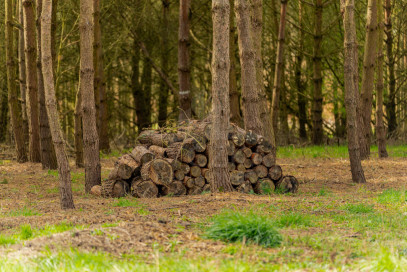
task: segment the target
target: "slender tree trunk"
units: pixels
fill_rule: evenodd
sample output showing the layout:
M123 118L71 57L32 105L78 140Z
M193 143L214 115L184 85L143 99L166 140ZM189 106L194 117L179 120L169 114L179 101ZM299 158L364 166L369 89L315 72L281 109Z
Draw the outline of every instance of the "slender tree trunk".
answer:
M62 132L59 122L58 112L56 104L53 74L53 64L51 49L51 34L52 0L44 0L42 12L42 19L41 30L42 36L41 40L42 48L42 54L43 72L47 111L50 123L51 132L55 150L57 155L60 186L60 193L61 209L73 209L75 208L73 200L71 184L70 169L68 160L65 149Z
M51 51L53 62L52 61L54 78L55 82L56 80L56 76L57 66L58 60L57 62L56 47L56 40L57 20L57 15L56 17L58 5L58 0L52 0L52 9L51 28Z
M143 100L143 92L141 88L140 79L140 51L136 40L134 40L134 52L132 58L132 74L131 81L133 100L136 116L136 121L138 129L138 133L140 133L143 127L142 128L141 123L143 116L143 110L145 105L146 105Z
M276 60L276 66L275 71L273 88L272 107L272 121L274 133L276 135L278 135L277 130L278 132L278 123L280 95L281 89L282 88L281 84L282 78L284 71L284 56L285 36L286 14L287 4L288 0L282 0L281 3L280 21L279 28L278 40ZM274 141L276 142L276 138Z
M8 100L9 107L10 111L11 123L16 144L17 161L22 163L27 161L27 156L25 147L24 136L24 132L22 119L21 114L21 109L18 100L18 93L16 83L17 79L16 72L15 54L16 50L13 27L13 9L12 0L7 0L5 3L5 42L6 56L7 78Z
M135 109L138 113L138 123L140 128L147 128L151 126L151 111L152 113L151 106L152 84L152 69L151 60L145 57L144 56L144 61L141 79L142 98L141 100L139 96L139 109Z
M307 122L306 103L307 103L305 93L304 93L306 89L302 80L302 68L304 45L304 34L303 30L304 26L303 19L304 10L302 1L298 1L299 5L299 27L300 25L299 34L299 42L296 59L295 68L295 79L297 90L297 103L298 107L299 127L299 136L302 141L307 141L306 122Z
M262 135L267 139L273 143L273 147L275 144L275 135L274 137L275 130L273 130L272 119L268 105L267 100L264 84L263 73L262 43L263 13L263 0L251 0L251 23L252 37L256 37L253 41L255 56L256 76L258 88L257 88L260 100L260 116L262 124L263 130Z
M45 104L45 96L43 76L42 68L41 55L41 20L42 4L42 0L36 0L37 16L36 24L37 36L37 76L38 88L39 110L39 122L40 134L41 156L41 161L43 169L57 169L58 166L56 156L52 142L52 138L50 130L48 117Z
M389 91L386 103L386 107L388 123L388 131L390 138L394 134L397 127L396 112L396 90L395 67L395 59L393 53L393 39L391 13L392 15L392 7L391 0L385 0L385 31L386 37L385 41L387 46L387 56L388 62L387 60L389 79Z
M189 37L189 30L190 0L180 0L179 25L179 32L178 55L178 66L179 88L179 103L180 108L179 117L179 121L184 121L191 118L192 115L191 110L191 96L190 92L191 88L190 77Z
M80 0L80 52L81 56L80 69L80 88L82 100L83 139L84 151L85 175L85 192L89 193L92 187L101 183L101 170L99 154L99 141L96 123L96 115L94 93L94 77L93 54L94 26L93 14L94 10L93 0Z
M2 94L4 93L0 94L0 143L5 142L7 134L8 122L8 103L7 94ZM2 88L6 89L7 88L6 86L2 86Z
M18 0L19 18L19 22L21 26L19 30L18 45L19 69L20 94L21 100L22 118L23 122L24 136L24 140L28 145L29 139L29 129L27 115L27 105L26 100L27 102L26 81L26 68L25 55L24 50L25 52L24 37L24 22L23 9L22 0Z
M74 115L74 133L75 155L75 163L77 167L82 168L84 167L83 154L83 132L82 117L82 113L81 108L82 102L80 89L79 87L76 95L76 99Z
M96 114L98 133L100 140L100 144L99 146L100 150L106 153L110 150L108 132L108 120L107 111L106 90L106 86L104 72L103 56L101 27L100 20L101 0L94 0L94 24L95 22L94 31L94 62L95 76L94 80L96 108Z
M162 32L161 37L162 35L161 46L161 67L164 73L167 74L169 69L168 66L169 42L169 23L168 18L169 14L170 0L162 0L163 11L162 20ZM169 93L169 88L165 82L161 79L160 84L159 98L158 121L160 126L165 125L167 118L167 113Z
M28 95L28 102L27 113L29 121L29 153L30 161L35 162L41 162L40 144L39 127L39 119L38 96L37 68L36 65L36 46L35 27L34 4L34 0L23 0L24 24L25 51Z
M236 59L235 55L236 51L236 30L234 17L235 17L233 12L230 12L229 25L230 25L229 52L230 63L229 80L229 92L230 110L231 122L243 127L243 120L240 111L239 92L237 88L236 63ZM229 0L230 10L233 11L234 9L234 0Z
M356 109L358 105L358 99L359 95L358 88L358 53L356 35L356 30L354 14L354 0L341 0L344 4L344 46L345 50L344 69L345 95L345 104L347 113L348 147L350 162L352 177L353 182L360 183L365 183L366 181L361 163L359 148L358 123L356 113Z
M322 42L322 30L323 0L315 0L314 29L314 37L313 60L313 83L314 81L313 98L312 119L313 123L312 140L313 144L320 145L323 141L323 121L322 117L323 107L322 84L323 83L322 74L322 58L321 54Z
M213 121L210 139L211 144L209 160L209 168L212 174L211 192L226 192L233 191L229 176L227 151L228 135L227 131L229 126L230 111L228 98L229 88L230 59L229 54L229 38L230 31L229 27L230 7L228 0L212 0L212 7L213 31L213 46L212 69L212 121Z
M368 0L367 14L366 35L364 50L363 71L360 99L361 103L360 107L361 109L361 114L363 121L361 125L360 134L360 151L361 159L367 159L370 155L370 144L371 124L372 106L374 83L374 76L376 59L377 41L377 4L376 0Z
M378 47L377 54L378 52L377 63L377 69L376 73L377 77L376 82L376 134L378 146L378 152L379 158L385 158L389 156L386 149L386 132L383 117L383 91L384 87L383 66L384 59L383 48L383 27L383 11L382 0L378 0L377 7L378 5L378 34Z

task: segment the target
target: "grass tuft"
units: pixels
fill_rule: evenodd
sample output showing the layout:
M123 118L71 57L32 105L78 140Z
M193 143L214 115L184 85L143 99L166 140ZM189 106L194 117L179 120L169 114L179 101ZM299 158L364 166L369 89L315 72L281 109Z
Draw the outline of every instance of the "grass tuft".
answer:
M343 209L351 213L356 214L363 214L376 212L373 205L368 205L361 203L359 204L348 204L344 206L343 205Z
M114 207L140 207L141 205L138 201L134 199L124 198L120 198L113 202L112 205Z
M0 234L0 246L15 244L16 243L16 239L12 238L14 237L8 236L7 236Z
M26 217L29 216L36 216L41 215L40 213L27 207L28 206L25 206L19 209L13 210L12 210L3 214L3 216L13 217L22 216ZM1 217L1 213L0 215Z
M400 191L392 189L388 189L384 191L378 196L378 202L381 203L385 204L388 203L398 203L405 202L406 200L406 192L404 191Z
M31 225L27 224L28 225L22 225L20 228L20 236L22 240L26 240L32 237L33 235L33 228L32 230Z
M282 241L282 237L274 226L274 222L267 217L253 213L253 212L244 213L228 210L212 217L211 222L212 223L206 230L205 237L211 239L220 240L228 242L247 242L247 243L260 245L266 247L276 247L280 245Z
M293 212L291 213L279 215L278 219L276 221L277 226L282 227L296 227L301 226L308 227L312 226L312 222L310 217L309 215Z

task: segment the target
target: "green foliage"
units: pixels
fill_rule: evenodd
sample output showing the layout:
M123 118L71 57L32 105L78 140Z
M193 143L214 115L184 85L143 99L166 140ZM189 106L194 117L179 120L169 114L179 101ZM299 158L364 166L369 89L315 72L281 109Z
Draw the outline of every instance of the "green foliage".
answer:
M22 216L26 217L29 216L37 216L41 215L40 213L27 207L28 206L25 206L19 209L13 210L12 210L8 212L1 214L0 215L3 216L13 217Z
M16 243L16 239L10 236L5 236L7 235L0 234L0 246L15 244Z
M290 212L292 213L286 213L279 215L276 221L276 225L280 227L297 227L301 226L308 227L313 226L311 218L309 215L295 212Z
M406 201L406 192L404 191L400 191L392 189L388 189L384 191L378 196L378 202L381 203L385 204L388 203L402 203Z
M58 178L59 175L58 170L50 170L52 169L48 170L48 175L52 176L56 178Z
M257 244L266 247L276 247L280 245L282 241L282 237L274 226L274 222L267 217L251 212L243 213L236 211L228 210L212 217L210 226L205 230L205 237L211 239L220 240L228 242L246 242L252 244Z
M8 180L5 178L4 177L3 181L0 182L0 184L8 184Z
M124 198L120 198L113 202L112 205L114 207L140 207L141 205L136 199Z
M31 227L32 226L28 224L26 225L22 225L20 228L20 236L22 240L26 240L32 237L33 235L33 231Z
M363 214L376 212L373 205L368 205L361 203L359 204L345 204L347 205L343 206L343 209L351 213L356 214Z
M318 193L317 196L326 196L330 194L330 192L324 187L322 187Z

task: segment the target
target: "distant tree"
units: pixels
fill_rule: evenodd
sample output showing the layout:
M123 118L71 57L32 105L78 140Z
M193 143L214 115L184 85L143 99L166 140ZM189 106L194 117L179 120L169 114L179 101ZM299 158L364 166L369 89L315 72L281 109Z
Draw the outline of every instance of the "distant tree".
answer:
M97 130L94 92L94 77L93 54L94 26L94 17L93 19L94 7L93 0L80 0L80 53L81 57L80 64L80 87L82 103L83 142L84 150L85 178L85 192L89 193L92 187L101 183L101 169L99 153L99 139Z
M230 114L229 101L229 74L230 68L229 45L229 38L230 31L229 26L230 6L228 0L212 0L212 7L213 29L213 46L212 69L212 128L210 138L210 146L209 167L212 175L211 192L228 192L233 190L230 180L228 165L227 147L228 139L228 132Z
M359 96L358 85L359 85L358 78L358 53L356 35L356 30L354 14L354 0L341 0L344 11L344 17L343 21L344 27L344 50L345 48L344 62L345 103L347 115L348 147L350 162L352 177L353 182L360 183L365 183L366 181L361 163L359 147L359 133L358 129L360 129L357 117L357 109Z
M44 0L42 11L41 36L43 72L44 80L45 98L53 142L57 157L60 186L60 193L61 209L75 209L72 193L70 170L68 158L65 150L65 146L63 138L62 131L59 121L54 85L52 52L51 47L51 34L52 0Z
M170 1L168 0L162 0L162 19L161 32L162 30L161 39L161 57L160 62L162 70L167 75L169 68L169 45L170 47L169 40L169 31ZM167 113L169 94L169 88L165 82L161 79L160 84L159 98L158 121L159 125L164 125L166 122L168 116Z

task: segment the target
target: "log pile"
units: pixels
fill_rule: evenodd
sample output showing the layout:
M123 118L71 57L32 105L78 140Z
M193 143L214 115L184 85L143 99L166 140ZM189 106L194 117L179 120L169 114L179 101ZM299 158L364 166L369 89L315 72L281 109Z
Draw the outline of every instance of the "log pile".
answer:
M166 131L150 130L143 131L138 138L138 143L131 153L122 156L117 161L107 180L103 182L101 187L91 189L104 197L121 197L129 193L136 198L149 198L165 196L195 195L210 191L211 175L208 166L210 144L209 142L211 126L210 122L198 121L191 121L188 126L180 127L175 131L170 132ZM229 161L230 181L237 192L262 194L265 190L277 190L284 192L296 192L298 188L298 181L293 176L283 176L282 168L275 164L273 147L261 136L249 131L245 131L235 125L231 125L228 132L228 143L227 150Z

